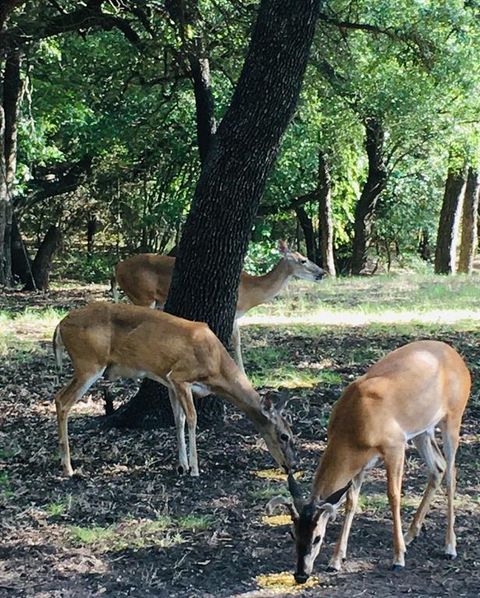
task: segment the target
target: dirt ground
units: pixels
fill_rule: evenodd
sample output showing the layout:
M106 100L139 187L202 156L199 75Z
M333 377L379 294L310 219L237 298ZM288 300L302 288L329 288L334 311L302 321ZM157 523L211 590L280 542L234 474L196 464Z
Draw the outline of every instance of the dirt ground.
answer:
M391 573L391 522L385 495L384 469L375 468L364 486L361 508L354 521L347 562L341 574L327 573L327 564L340 529L341 517L329 526L325 544L316 563L316 585L308 588L268 586L274 574L293 571L294 549L286 525L267 525L275 520L265 520L265 505L270 497L284 491L284 482L275 478L274 463L248 421L230 408L224 428L200 430L198 440L201 477L196 479L176 475L176 444L174 430L134 431L110 429L104 422L102 392L97 388L74 409L70 422L70 439L74 465L80 474L69 481L61 478L57 452L57 437L52 393L57 386L50 342L40 341L37 351L10 353L0 365L0 597L36 597L208 597L285 595L292 590L298 596L478 596L480 592L479 407L477 383L464 419L458 462L457 522L458 558L452 562L443 558L446 500L443 490L436 499L423 533L408 550L405 571ZM324 446L326 426L331 406L343 386L370 365L361 352L375 347L381 354L411 340L430 336L422 329L415 335L364 328L320 329L313 336L307 329L255 328L244 331L244 346L260 346L268 334L268 345L285 347L286 358L300 367L305 363L322 365L328 358L329 368L341 376L342 384L322 384L315 388L290 390L300 397L291 403L291 410L305 488ZM425 485L425 470L413 449L408 450L404 488L403 521L409 521ZM85 292L33 297L12 294L2 298L3 306L18 312L24 305L65 307L85 302ZM455 346L465 357L475 377L479 368L480 348L478 331L445 331L441 337ZM115 384L117 405L135 390L135 383Z

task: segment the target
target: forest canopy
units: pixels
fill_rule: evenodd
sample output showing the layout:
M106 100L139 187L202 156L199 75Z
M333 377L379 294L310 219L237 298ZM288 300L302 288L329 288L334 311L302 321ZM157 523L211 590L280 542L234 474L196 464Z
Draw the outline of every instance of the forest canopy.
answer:
M27 282L42 247L60 248L64 257L52 273L103 281L109 277L111 266L120 257L143 251L163 253L175 247L195 189L209 139L228 106L242 66L258 6L256 2L215 0L144 2L90 0L86 2L5 2L1 33L4 123L4 183L0 187L0 235L3 283ZM480 72L479 3L452 1L335 1L322 5L312 52L297 111L287 131L256 220L247 267L267 267L275 256L273 240L283 236L323 266L328 257L321 247L328 229L324 215L331 210L331 271L360 273L391 265L393 259L407 265L433 264L439 273L456 270L449 261L460 221L461 202L469 176L474 195L478 196L478 176ZM464 216L464 228L477 226ZM450 218L442 216L448 199Z

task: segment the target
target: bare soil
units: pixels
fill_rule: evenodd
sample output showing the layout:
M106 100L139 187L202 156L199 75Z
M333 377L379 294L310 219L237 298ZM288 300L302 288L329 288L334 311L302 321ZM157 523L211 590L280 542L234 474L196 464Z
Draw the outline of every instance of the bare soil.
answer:
M406 570L391 573L391 522L385 495L385 476L382 468L374 469L363 489L362 511L354 519L348 559L341 574L327 573L327 564L341 525L341 517L328 528L326 543L315 565L319 583L310 588L261 589L256 578L294 569L294 550L287 525L269 526L263 520L267 499L283 490L284 482L258 476L275 465L248 421L231 408L223 428L200 430L198 441L201 478L176 475L176 445L174 429L135 431L110 429L103 414L102 390L98 387L74 408L70 423L70 439L76 476L69 481L62 478L59 467L53 393L58 386L50 344L40 340L34 352L11 351L0 364L0 596L77 597L91 596L126 597L208 597L285 595L291 590L298 596L478 596L480 592L479 403L477 382L465 416L458 459L457 531L458 557L454 562L443 559L446 501L444 492L439 493L422 534L408 550ZM371 364L372 347L381 354L411 340L433 336L421 329L415 336L396 333L395 329L370 331L366 328L337 329L332 327L311 332L307 329L259 328L244 330L244 346L261 346L267 336L268 345L285 347L285 359L294 364L324 364L341 376L342 384L290 391L300 397L290 404L306 488L323 447L329 412L342 387ZM99 294L91 289L38 295L11 294L2 298L3 307L19 312L25 307L71 307ZM413 449L409 449L404 484L404 522L409 521L425 485L425 470ZM480 365L479 331L443 330L440 338L452 344L465 356L475 378ZM135 383L115 384L117 406L135 391ZM91 536L81 536L81 530L90 530ZM247 370L256 368L247 358Z

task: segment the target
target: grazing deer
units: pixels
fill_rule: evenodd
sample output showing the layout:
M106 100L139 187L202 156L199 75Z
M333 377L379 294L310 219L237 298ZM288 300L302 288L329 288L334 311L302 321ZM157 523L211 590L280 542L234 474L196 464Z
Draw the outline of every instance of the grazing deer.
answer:
M340 570L342 561L346 557L348 537L365 473L379 458L383 459L387 474L387 492L393 520L394 570L404 567L405 548L419 533L433 497L445 473L448 495L448 517L445 546L445 554L452 559L456 557L456 539L454 529L455 457L459 442L459 431L462 417L469 395L471 383L469 371L459 354L445 343L436 341L418 341L406 345L392 352L375 364L362 376L348 386L334 407L329 421L327 446L315 473L310 499L304 501L299 485L291 474L288 481L293 503L278 496L270 501L269 508L283 503L290 509L297 552L296 581L302 583L308 579L321 546L328 520L334 516L340 504L346 499L345 520L330 563L331 569ZM404 539L401 528L400 501L406 442L411 438L428 468L429 480L422 500ZM443 439L443 455L434 438L434 428L439 425Z
M219 340L206 324L182 319L160 311L131 305L98 302L70 312L56 327L53 340L53 346L57 364L60 370L64 348L68 352L73 364L74 376L55 396L61 459L65 475L73 476L68 439L67 418L71 408L104 373L112 380L119 377L148 377L165 385L168 389L176 426L179 456L179 472L189 471L193 477L199 475L196 445L196 427L197 417L191 392L203 397L211 393L220 395L244 412L265 440L267 446L277 463L288 472L293 465L295 457L291 430L282 416L285 397L275 407L269 397L260 398L245 375L240 371ZM187 459L184 428L186 419L189 438L189 455Z
M281 292L292 277L312 281L320 281L325 273L320 267L297 252L291 251L284 242L280 241L278 246L283 257L268 274L261 276L252 276L242 271L239 285L237 307L232 337L235 360L241 370L245 374L241 351L241 343L238 319L255 306L268 302ZM168 294L175 262L175 258L166 255L140 254L131 257L117 264L112 281L112 290L115 300L118 300L118 286L122 289L131 301L137 305L163 308Z

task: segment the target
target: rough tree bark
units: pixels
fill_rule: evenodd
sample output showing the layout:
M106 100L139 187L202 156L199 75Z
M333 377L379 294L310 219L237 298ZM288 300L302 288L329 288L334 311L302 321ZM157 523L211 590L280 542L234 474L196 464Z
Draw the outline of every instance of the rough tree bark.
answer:
M180 243L171 285L165 308L170 313L193 320L206 322L226 346L231 335L235 311L239 278L257 208L277 152L281 138L294 112L304 75L314 32L320 0L262 0L243 69L230 105L214 138L200 177ZM120 425L141 425L150 413L167 409L168 401L159 401L156 385L146 383L126 408L121 419ZM141 420L132 418L142 412ZM223 413L220 406L216 415Z
M462 231L458 269L459 273L472 274L473 268L473 263L478 243L477 229L478 225L478 213L480 193L480 177L477 169L470 167L468 172L463 205L462 222Z
M456 272L456 255L458 235L458 228L461 210L461 202L465 188L466 182L466 167L461 168L449 168L446 181L437 235L437 241L435 255L434 269L436 274L451 274Z
M319 191L318 215L319 221L319 243L322 268L331 276L336 277L336 272L334 260L333 241L333 218L331 192L331 178L329 165L327 155L320 151L319 156L318 187Z
M352 274L362 274L367 264L367 253L371 240L372 225L378 198L387 185L387 174L384 153L384 131L381 121L375 117L367 117L364 122L366 134L365 141L365 147L368 158L368 175L359 200L355 208L354 237L352 251L352 263L351 268Z

